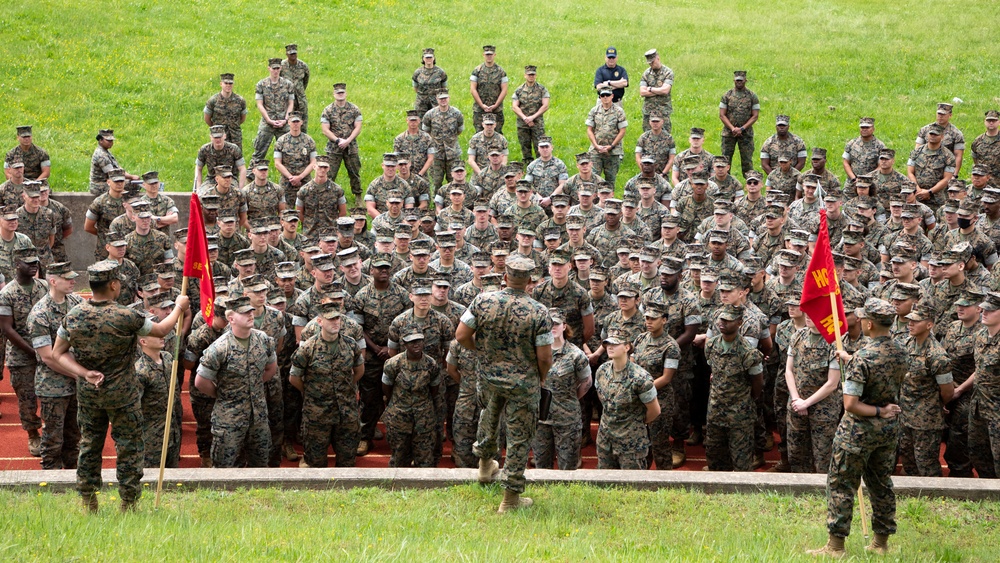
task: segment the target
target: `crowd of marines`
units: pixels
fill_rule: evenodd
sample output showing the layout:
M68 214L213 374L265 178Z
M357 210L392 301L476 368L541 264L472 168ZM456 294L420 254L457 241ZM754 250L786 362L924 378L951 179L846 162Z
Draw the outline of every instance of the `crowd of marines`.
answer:
M664 470L684 465L688 446L704 443L708 470L747 471L764 466L763 454L778 445L780 461L771 472L824 472L853 461L836 455L864 432L879 434L885 482L899 459L907 475L942 476L941 445L950 476L995 478L1000 467L1000 276L993 273L1000 241L1000 112L985 111L985 131L972 141L969 179L960 178L967 145L947 103L938 104L934 121L920 128L898 171L896 151L875 137L875 119L863 116L841 155L843 177L827 167L827 148L809 148L781 113L755 159L754 127L762 108L742 69L720 99L721 155L708 153L704 127L690 127L687 148L678 151L671 120L673 73L651 49L639 84L643 131L633 150L640 173L618 180L628 120L622 102L630 81L612 46L594 76L597 100L584 121L589 149L574 155L572 176L544 128L550 96L533 65L524 66L524 82L509 94L522 161L510 160L504 113L510 84L491 44L469 77L474 133L463 152L464 112L450 103L449 80L428 48L412 78L414 106L402 112L406 126L382 155L381 172L362 190L358 145L363 115L339 82L319 119L324 151L307 132L309 68L291 44L253 89L260 119L249 162L243 155L242 125L250 111L228 72L203 109L210 140L198 150L193 177L203 210L217 298L210 322L200 317L197 279L180 295L187 232L156 171L129 174L113 155L114 131L99 130L90 177L91 204L83 228L98 241L88 273L94 301L74 295L74 272L63 243L74 231L69 211L49 194L50 156L33 143L31 126L17 127L18 145L6 154L0 197L0 330L28 444L45 469L78 468L81 491L95 509L101 449L109 420L118 449L123 502L135 503L141 467L158 466L166 411L182 412L166 400L172 362L187 372L202 467L277 466L283 457L306 467L326 467L331 445L337 467L348 467L387 438L393 467L438 466L448 441L456 467L477 467L484 482L498 473L499 449L506 448L504 510L531 503L522 496L524 467L577 469L596 419L598 467ZM840 292L848 315L840 354L799 308L803 279L820 226L819 210L825 209ZM180 432L175 424L168 445L168 467L179 462ZM874 417L844 405L858 398L879 411ZM847 536L849 514L831 526L831 536ZM876 534L894 533L892 516L876 520ZM891 497L891 483L879 489L864 471L873 496ZM336 178L346 167L354 208ZM738 148L742 180L730 172ZM183 319L180 335L165 321Z

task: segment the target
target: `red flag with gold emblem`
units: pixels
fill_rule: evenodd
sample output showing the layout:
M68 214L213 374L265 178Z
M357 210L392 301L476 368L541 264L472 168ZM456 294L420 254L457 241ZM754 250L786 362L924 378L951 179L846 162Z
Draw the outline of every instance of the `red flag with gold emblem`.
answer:
M820 225L817 241L805 276L800 304L801 310L811 318L828 343L833 343L837 337L837 333L844 334L847 325L845 313L834 264L828 229L826 210L820 209ZM835 320L839 320L839 327L835 326ZM832 301L830 297L831 294L835 296ZM834 302L836 307L834 312Z
M191 196L185 259L183 269L183 276L200 280L200 298L201 312L206 322L211 323L213 315L215 293L207 243L207 238L203 220L200 201L196 193L192 193Z

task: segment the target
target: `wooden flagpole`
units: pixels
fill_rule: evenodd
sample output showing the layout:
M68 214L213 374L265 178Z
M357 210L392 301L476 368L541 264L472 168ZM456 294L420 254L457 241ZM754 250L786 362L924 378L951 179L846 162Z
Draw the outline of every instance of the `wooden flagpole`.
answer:
M155 508L159 508L160 505L165 466L167 458L173 410L174 406L178 367L181 362L180 354L184 314L180 314L176 327L176 346L169 384L167 412L161 454L155 499ZM181 288L180 295L187 295L189 277L184 275Z

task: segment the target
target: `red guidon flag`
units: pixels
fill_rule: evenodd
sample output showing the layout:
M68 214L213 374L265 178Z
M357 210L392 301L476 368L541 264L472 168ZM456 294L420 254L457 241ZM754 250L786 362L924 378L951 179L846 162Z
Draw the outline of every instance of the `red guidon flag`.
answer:
M816 245L805 276L800 304L801 310L811 318L828 343L832 343L836 340L835 319L839 319L839 333L844 334L847 325L845 312L834 265L828 230L826 210L820 209L820 225ZM834 312L830 297L832 293L835 297L836 310Z
M185 259L183 267L183 276L200 280L200 298L201 312L206 322L212 323L215 294L208 249L206 233L202 216L200 200L196 194L192 192L191 196Z

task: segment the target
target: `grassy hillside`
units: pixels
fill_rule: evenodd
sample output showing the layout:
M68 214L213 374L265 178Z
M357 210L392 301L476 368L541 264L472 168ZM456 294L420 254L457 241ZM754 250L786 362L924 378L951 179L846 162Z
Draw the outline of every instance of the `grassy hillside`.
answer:
M718 98L731 84L732 69L746 68L763 105L757 145L772 132L776 113L792 115L792 130L805 138L808 145L831 148L831 166L837 173L844 141L856 135L859 115L876 116L876 134L896 149L909 149L918 126L933 120L935 102L961 98L953 119L970 141L982 131L982 112L1000 105L990 62L998 53L991 24L996 9L990 2L922 1L873 5L859 0L784 2L742 0L662 3L624 0L594 10L593 3L512 1L489 6L455 2L271 0L265 4L241 0L227 2L95 1L62 2L44 0L28 3L4 1L0 45L1 147L14 146L16 125L34 123L37 143L52 153L55 190L85 190L96 130L105 126L116 130L116 155L131 172L158 169L172 190L190 186L195 152L208 138L201 111L206 99L217 90L219 72L236 72L236 90L252 103L253 85L266 74L266 58L284 55L283 45L295 41L313 73L309 91L313 135L320 138L318 114L332 99L332 83L349 82L349 97L364 111L365 127L361 137L364 182L379 173L378 159L405 124L403 113L414 102L409 80L423 47L436 47L439 64L451 75L452 103L465 112L471 129L470 70L481 61L481 44L497 44L497 60L511 75L512 88L521 83L524 64L538 64L540 81L553 93L552 107L545 121L556 142L556 154L572 165L572 154L588 148L583 121L594 100L590 82L608 44L614 44L633 80L624 105L632 121L624 144L630 153L641 130L638 89L646 49L656 47L676 74L674 128L684 149L687 128L700 125L708 130L706 148L719 152ZM260 117L253 108L244 127L244 148L248 152ZM508 137L518 155L513 115L507 103ZM628 158L621 174L625 178L635 173L635 164Z

